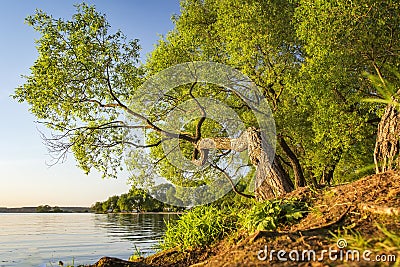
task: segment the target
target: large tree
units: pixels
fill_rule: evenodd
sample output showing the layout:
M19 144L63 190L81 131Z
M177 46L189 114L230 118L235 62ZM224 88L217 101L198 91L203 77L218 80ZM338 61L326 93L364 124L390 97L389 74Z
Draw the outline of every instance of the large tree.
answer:
M340 1L208 0L182 0L181 15L173 17L175 28L160 40L143 67L138 64L138 40L129 41L120 31L112 33L104 15L84 4L77 5L77 12L71 20L55 19L41 11L27 18L27 23L42 35L37 42L39 54L24 85L16 89L15 98L30 105L30 111L54 132L46 141L56 160L62 159L69 151L73 153L80 167L87 172L94 168L99 170L106 176L116 177L123 164L123 151L129 151L129 164L136 182L152 183L148 178L158 175L180 186L198 186L215 182L211 194L224 191L218 182L223 181L239 193L235 186L234 174L251 176L255 171L257 187L256 196L261 199L275 197L319 178L330 184L334 173L352 174L371 161L372 148L378 112L377 106L359 101L375 92L363 73L375 71L381 78L391 75L383 68L386 62L398 67L399 37L399 5L391 2L361 0L357 2ZM177 86L166 93L159 89L156 106L148 106L147 95L139 90L154 75L177 64L197 61L211 61L225 64L248 76L257 86L263 99L269 103L275 119L277 152L275 157L270 156L275 142L263 143L264 129L260 129L254 109L237 91L215 84L209 84L199 80ZM232 138L224 124L209 118L205 103L198 100L212 96L220 104L221 110L233 110L243 125ZM200 173L178 168L167 159L178 147L184 157L203 167ZM180 111L192 118L179 128L166 128L170 114ZM210 192L198 192L192 195L194 205L200 199L207 199ZM227 164L235 154L239 156L235 170L226 169ZM163 146L171 140L179 140L167 154ZM139 142L135 135L140 129L145 142ZM188 198L178 187L173 195ZM132 123L121 119L123 114L129 114ZM184 105L190 101L195 108L191 110ZM179 74L170 74L168 78L180 79ZM162 80L157 83L162 87Z
M395 14L382 4L373 6L372 14L363 14L362 8L345 1L341 3L333 3L306 1L223 1L193 1L182 1L181 15L175 18L175 29L160 41L147 63L147 67L152 73L181 62L199 60L212 60L230 65L248 75L258 86L269 103L274 113L277 135L277 155L275 159L287 173L282 172L282 176L291 175L296 186L302 186L307 181L331 183L335 170L341 176L354 178L354 174L370 163L375 130L378 119L373 105L361 102L362 98L368 96L372 88L362 72L367 70L364 61L358 60L364 56L363 49L374 43L384 43L389 39L394 43L387 33L379 34L373 42L366 38L370 26L374 28L374 32L379 32L379 24L373 22L383 17L389 28L396 26L394 19ZM368 18L354 26L351 13ZM343 31L350 31L352 36L341 35ZM246 113L246 106L241 106L240 112ZM341 8L340 15L332 15ZM364 28L359 32L356 27Z
M296 48L295 33L290 22L293 16L294 5L287 1L210 1L181 1L181 15L175 18L175 28L165 38L160 40L158 45L152 53L146 66L150 73L156 73L161 70L176 64L189 61L214 61L226 64L239 70L251 78L261 91L273 110L278 131L278 141L280 152L289 160L290 170L294 175L296 187L305 185L304 176L299 161L290 144L287 143L288 136L280 130L287 127L284 112L281 108L288 82L291 78L298 71L300 59L296 56L299 52ZM281 180L286 188L282 191L289 191L292 187L287 170L282 166L283 162L280 156L273 160L273 169L276 177ZM249 115L251 111L250 107L234 99L228 103L244 120L247 125L257 127ZM225 89L215 87L211 89L211 94L226 100ZM198 95L210 94L210 90L206 91L197 91ZM271 174L271 170L267 170L264 174ZM230 147L219 146L220 148L230 149ZM258 167L256 175L262 170Z
M31 68L31 75L27 76L25 84L16 89L15 98L30 104L30 111L46 126L53 130L52 135L44 138L56 161L63 159L69 152L73 153L80 167L87 173L93 168L102 172L105 177L116 177L123 166L123 152L135 147L130 163L134 170L133 174L140 178L149 177L145 172L148 168L141 159L146 156L155 159L156 170L161 176L169 178L173 182L188 186L205 184L213 180L222 181L235 188L235 182L226 169L219 164L227 162L232 147L219 147L217 159L200 173L189 173L184 170L180 170L168 163L165 156L158 153L166 139L180 139L182 151L196 163L210 147L201 147L203 137L218 137L223 138L227 136L223 126L203 116L186 124L183 129L163 129L168 113L175 109L179 108L179 104L191 99L197 102L198 112L204 113L204 109L196 99L211 94L213 89L218 88L220 94L217 98L222 100L232 107L239 106L239 115L243 117L247 126L254 126L254 114L247 108L240 108L240 98L227 89L198 82L180 86L169 94L162 95L157 106L151 107L142 104L130 105L132 96L144 81L153 74L150 70L146 75L142 68L138 66L139 46L137 40L130 41L119 31L110 34L110 27L104 15L97 12L94 7L82 4L77 6L77 12L70 20L56 19L41 11L26 19L27 23L42 35L37 42L39 57ZM257 194L261 197L273 197L292 190L290 178L282 175L283 170L279 164L274 163L270 152L256 153L253 163L259 171L260 181L268 181ZM145 142L135 142L135 138L128 138L135 129L144 130ZM127 113L135 123L129 124L120 118ZM256 139L255 144L260 142L262 134L256 130L252 132ZM241 134L241 140L250 147L246 131ZM136 150L152 148L149 153L138 154ZM204 192L197 196L200 199L207 197ZM213 190L217 192L222 189L217 185ZM272 183L265 176L274 179ZM261 143L251 147L261 147ZM216 142L223 139L212 139Z

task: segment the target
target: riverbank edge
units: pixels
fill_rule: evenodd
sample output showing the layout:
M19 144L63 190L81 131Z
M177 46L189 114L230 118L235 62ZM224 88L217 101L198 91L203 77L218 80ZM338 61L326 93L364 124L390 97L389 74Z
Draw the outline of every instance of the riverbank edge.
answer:
M134 214L132 215L148 214L152 214L169 215L180 215L184 213L185 212L121 212L111 213L113 212L107 213L98 213L92 212L90 213L97 214L103 214L107 215L110 214L127 215Z
M108 257L104 257L89 267L134 267L139 266L143 267L158 266L213 266L264 266L268 264L275 266L292 266L293 262L281 262L277 260L266 262L259 261L257 252L267 244L271 248L284 250L293 249L305 250L312 248L320 252L336 246L336 241L334 237L335 232L339 238L339 229L350 229L361 235L366 240L380 240L376 238L385 237L377 224L383 225L386 229L395 233L399 231L400 216L397 212L400 208L394 209L397 213L389 214L380 212L380 210L365 210L365 204L378 206L400 207L400 172L389 172L381 174L368 176L354 182L327 188L320 190L311 189L307 187L299 188L283 198L299 197L310 203L311 212L295 224L286 229L280 229L276 231L257 231L253 233L242 233L234 242L228 239L216 240L212 246L204 248L192 249L182 251L177 248L162 251L144 258L139 258L135 261L129 261ZM334 261L329 259L321 262L315 262L316 266L343 266L343 264L350 264L347 266L358 266L359 262L346 262L342 260ZM395 265L400 263L400 248L395 249L391 248L382 249L374 253L396 254L397 258ZM376 266L376 262L362 262L362 266ZM390 266L394 263L389 262L378 266ZM314 208L319 208L316 213ZM351 238L350 234L345 238Z

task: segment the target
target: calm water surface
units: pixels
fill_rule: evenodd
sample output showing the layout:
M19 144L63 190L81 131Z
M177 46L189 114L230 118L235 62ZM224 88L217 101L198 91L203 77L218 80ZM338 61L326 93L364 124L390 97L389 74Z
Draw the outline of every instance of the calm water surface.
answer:
M134 253L136 246L143 254L150 254L155 252L154 246L165 232L165 221L177 219L177 215L171 214L46 214L0 214L0 267L7 266L58 266L58 261L62 260L65 264L92 264L103 256L109 256L127 259Z

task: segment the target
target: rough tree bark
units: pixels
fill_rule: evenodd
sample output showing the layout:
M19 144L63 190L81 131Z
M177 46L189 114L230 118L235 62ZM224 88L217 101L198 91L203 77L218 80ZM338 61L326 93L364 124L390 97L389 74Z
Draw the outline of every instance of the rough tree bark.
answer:
M270 145L268 144L262 144L261 132L254 127L249 128L237 138L202 138L197 144L197 148L200 152L199 159L192 159L195 164L200 166L205 164L207 160L209 150L214 149L235 150L233 151L241 152L247 149L250 160L253 165L256 169L255 189L255 195L258 200L264 200L277 197L292 191L294 186L288 175L282 167L276 157L271 158Z
M395 157L398 155L399 151L400 118L400 116L397 110L399 104L397 100L393 98L393 103L388 105L385 110L384 114L381 119L378 125L378 130L375 148L374 153L374 160L376 169L376 173L382 173L399 167L399 159ZM397 161L395 165L395 160Z

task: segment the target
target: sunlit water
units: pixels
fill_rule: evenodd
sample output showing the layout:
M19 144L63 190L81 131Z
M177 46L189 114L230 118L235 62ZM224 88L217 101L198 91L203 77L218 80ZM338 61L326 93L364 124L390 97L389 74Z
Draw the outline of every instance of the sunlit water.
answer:
M57 266L60 260L66 264L93 264L104 255L126 259L135 252L135 245L142 254L151 254L155 251L154 246L165 232L165 221L177 219L177 215L171 214L111 214L107 215L99 214L0 214L0 267L7 266Z

